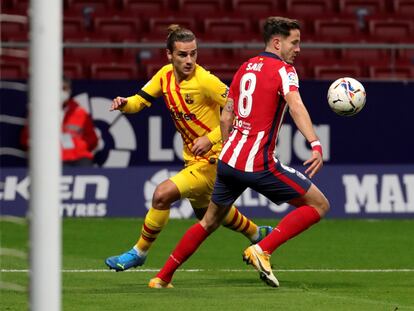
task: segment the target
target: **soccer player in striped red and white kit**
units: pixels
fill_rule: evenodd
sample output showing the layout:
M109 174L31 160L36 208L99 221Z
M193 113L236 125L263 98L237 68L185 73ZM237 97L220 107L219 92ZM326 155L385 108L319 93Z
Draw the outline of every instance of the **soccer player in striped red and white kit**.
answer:
M265 51L250 59L241 66L233 78L228 99L221 116L221 129L224 145L219 158L217 177L209 208L202 220L187 231L157 276L150 281L149 286L155 288L172 287L171 280L174 272L220 224L233 203L245 189L249 187L264 195L273 202L278 204L287 202L296 208L285 216L268 236L258 243L247 248L243 253L243 260L252 265L259 271L260 278L267 284L274 287L280 286L272 271L269 256L281 245L319 221L329 211L329 202L319 189L304 175L292 168L285 166L274 156L278 133L283 120L285 111L288 110L298 128L312 147L311 157L303 164L308 166L305 172L311 179L323 166L322 147L313 128L310 116L301 99L298 89L298 76L292 64L300 51L300 27L298 21L280 17L269 17L265 22L263 32L265 44Z

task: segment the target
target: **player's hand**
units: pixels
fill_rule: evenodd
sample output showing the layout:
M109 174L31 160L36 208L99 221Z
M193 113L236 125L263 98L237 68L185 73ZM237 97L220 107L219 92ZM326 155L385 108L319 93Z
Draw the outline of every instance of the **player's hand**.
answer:
M311 178L321 169L323 165L323 161L322 156L318 151L314 150L312 152L312 157L303 163L304 166L309 165L309 167L305 170L305 174L308 174L309 178Z
M111 106L110 111L118 110L125 106L127 104L128 100L128 99L123 97L117 96L119 97L114 98Z
M194 155L196 156L200 156L206 153L211 149L213 145L210 141L207 136L197 137L193 142L193 146L191 150Z

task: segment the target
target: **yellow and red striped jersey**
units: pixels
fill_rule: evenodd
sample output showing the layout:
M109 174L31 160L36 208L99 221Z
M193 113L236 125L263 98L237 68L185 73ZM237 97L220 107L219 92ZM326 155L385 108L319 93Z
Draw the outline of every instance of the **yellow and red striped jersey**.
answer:
M176 129L182 136L184 148L183 149L184 160L187 164L193 161L207 161L211 158L217 159L222 147L221 141L220 122L220 108L225 105L228 91L228 87L215 76L197 64L193 74L187 79L177 83L173 71L173 66L170 64L161 68L143 88L135 95L128 98L128 103L122 108L122 112L133 113L140 111L145 107L150 107L153 101L162 95L166 105L175 124ZM200 157L194 156L191 151L195 138L207 135L209 139L213 144L212 149L206 154Z

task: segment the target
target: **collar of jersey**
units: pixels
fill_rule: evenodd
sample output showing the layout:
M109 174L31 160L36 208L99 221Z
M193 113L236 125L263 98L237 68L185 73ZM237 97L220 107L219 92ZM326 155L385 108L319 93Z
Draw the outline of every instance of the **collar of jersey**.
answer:
M275 54L270 52L264 52L266 51L262 52L258 55L260 56L264 56L274 58L282 61L282 60L279 56Z

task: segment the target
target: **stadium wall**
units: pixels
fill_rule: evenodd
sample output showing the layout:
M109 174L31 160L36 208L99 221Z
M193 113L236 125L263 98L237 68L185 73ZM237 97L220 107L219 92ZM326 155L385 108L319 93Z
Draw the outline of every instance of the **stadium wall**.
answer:
M326 96L330 81L306 81L301 82L301 93L324 147L325 159L326 164L414 164L414 140L411 136L414 132L414 123L410 120L414 113L413 96L414 82L397 81L393 82L363 82L367 93L367 104L358 115L350 117L337 116L328 107ZM168 112L162 100L157 101L152 107L134 115L123 115L118 112L110 112L111 98L120 95L125 96L135 94L146 81L76 80L73 84L73 93L80 104L91 113L101 136L100 142L96 155L97 166L104 167L149 166L162 166L181 165L181 140L176 132ZM27 165L25 155L19 144L19 136L27 114L27 85L23 82L12 82L0 81L0 131L1 135L0 146L0 167L19 167ZM300 165L309 155L307 145L288 115L278 143L278 156L285 164Z
M326 102L326 93L330 81L302 81L301 86L302 96L309 110L324 147L325 166L314 180L327 195L331 202L332 208L329 218L414 218L414 141L411 136L414 132L414 124L411 120L414 110L412 95L414 88L414 82L363 82L367 92L367 105L361 113L353 117L340 117L331 112ZM96 157L96 168L65 170L61 185L62 204L60 208L64 217L141 217L145 215L154 189L157 184L181 168L181 143L162 101L155 103L153 107L135 115L126 116L116 112L108 112L113 96L134 94L145 82L127 81L79 80L74 82L73 88L75 97L92 115L101 138ZM27 213L28 188L31 182L27 176L26 155L19 145L19 137L27 112L27 84L21 81L0 81L0 136L0 214L22 216ZM303 171L301 164L309 155L308 146L288 117L282 131L283 136L278 145L280 159L286 164ZM276 206L254 192L246 191L237 202L243 212L252 217L282 217L288 209L287 205ZM188 201L175 203L171 216L175 218L185 218L193 216Z
M320 173L314 178L314 182L321 188L330 200L331 206L330 218L414 218L414 165L326 165ZM144 217L150 206L153 192L157 184L178 172L181 167L177 166L164 167L158 166L118 168L65 169L61 182L61 214L66 217ZM26 168L7 168L2 170L1 178L2 186L0 192L1 214L6 215L24 216L27 212L30 182ZM262 196L251 190L246 190L236 203L242 212L251 217L282 217L290 208L288 204L275 205ZM187 199L174 203L171 212L171 218L189 218L193 216L192 209ZM295 168L303 170L300 166Z

